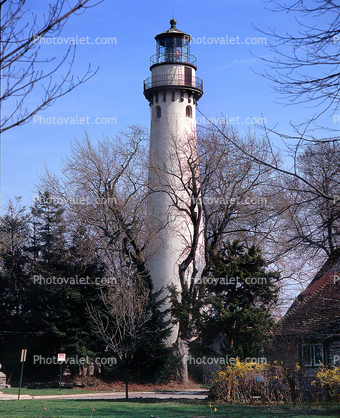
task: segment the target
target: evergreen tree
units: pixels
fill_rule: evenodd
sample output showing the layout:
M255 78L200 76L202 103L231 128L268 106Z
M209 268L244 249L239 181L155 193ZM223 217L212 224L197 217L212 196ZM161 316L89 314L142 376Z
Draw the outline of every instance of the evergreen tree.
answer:
M160 298L162 290L149 294L149 304L148 308L153 313L147 325L145 332L140 339L138 346L131 365L132 375L135 380L143 383L147 382L158 383L166 383L177 374L179 360L174 354L174 348L166 345L165 341L171 332L171 321L167 318L168 312L160 309L165 302L165 298Z
M94 279L104 277L106 265L102 262L86 229L72 225L66 225L63 208L53 202L48 193L39 193L39 198L31 209L31 215L23 209L10 205L8 211L0 220L0 283L1 287L0 298L0 314L2 318L0 326L1 336L1 364L11 364L16 379L17 371L14 366L14 356L18 357L21 348L28 348L27 374L39 372L39 376L46 372L49 378L59 371L55 368L34 366L31 360L34 355L52 356L61 351L66 352L68 356L95 356L102 347L93 336L85 310L86 303L100 304L100 290ZM77 282L77 278L84 278L85 283ZM17 351L13 354L13 346Z
M60 204L55 203L53 199L47 191L43 193L39 191L37 200L35 200L34 205L31 210L34 221L34 235L32 244L32 251L36 259L36 268L42 275L47 274L57 275L63 272L64 268L66 253L66 223L63 217L64 211Z
M27 312L26 305L27 293L30 285L29 256L26 250L29 238L29 223L30 217L26 212L24 207L19 207L19 198L16 205L10 202L7 211L4 216L0 218L0 286L1 290L0 295L0 311L1 321L0 326L2 331L7 330L14 330L18 331L25 326L23 319Z
M0 324L0 362L3 366L3 371L7 374L11 375L12 381L19 378L20 371L18 365L18 361L21 349L28 347L30 338L38 336L30 333L31 329L29 320L30 312L30 305L29 301L32 287L30 264L30 255L27 249L29 242L29 229L30 217L25 208L20 206L20 200L18 197L16 203L10 202L8 206L7 211L0 219L0 315L1 319Z
M266 272L266 264L259 249L253 246L247 250L238 240L223 246L217 254L211 253L212 266L207 278L203 282L202 294L204 301L204 307L197 322L198 334L201 345L204 349L212 350L212 344L222 337L220 350L224 353L234 357L238 356L242 359L255 356L260 354L261 344L273 322L271 315L271 310L276 304L279 290L276 283L279 278L279 273L272 271Z
M95 283L95 279L105 276L105 266L100 260L84 227L76 226L67 226L64 217L64 210L59 204L55 203L47 192L39 193L39 198L31 209L34 220L35 232L31 250L34 257L34 269L33 278L35 282L34 295L32 293L32 320L36 329L42 332L41 348L51 353L57 350L64 351L70 356L81 356L94 355L99 346L93 339L85 309L88 302L96 305L100 304L99 288Z
M260 354L261 350L261 343L273 322L271 315L271 310L277 302L279 290L276 283L279 278L279 273L272 271L266 271L266 264L259 249L254 246L247 250L238 240L231 243L227 243L216 253L209 250L210 263L211 267L206 277L201 278L197 285L198 298L194 301L184 297L180 300L175 289L171 287L172 312L177 321L181 321L182 337L189 342L190 351L197 355L210 355L221 354L242 359Z

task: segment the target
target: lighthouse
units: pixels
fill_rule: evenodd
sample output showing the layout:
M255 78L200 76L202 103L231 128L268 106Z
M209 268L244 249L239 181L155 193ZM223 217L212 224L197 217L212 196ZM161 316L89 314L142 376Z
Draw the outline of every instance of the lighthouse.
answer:
M195 239L193 225L187 210L192 198L190 192L194 177L197 182L198 170L197 159L196 106L203 93L203 81L196 77L196 57L190 54L190 44L191 36L176 28L177 21L172 19L168 30L156 35L156 54L151 57L150 62L151 77L144 81L144 94L150 105L151 117L149 168L148 186L149 190L147 203L148 219L154 233L148 256L147 264L155 291L163 288L166 296L168 286L173 284L180 293L183 287L183 280L189 282L192 271L202 262L203 246L203 232L199 237L195 265L187 266L184 279L179 272L180 267L190 252L194 239L197 245L197 233ZM177 339L179 327L175 326L167 342L172 345ZM164 309L170 306L168 301Z

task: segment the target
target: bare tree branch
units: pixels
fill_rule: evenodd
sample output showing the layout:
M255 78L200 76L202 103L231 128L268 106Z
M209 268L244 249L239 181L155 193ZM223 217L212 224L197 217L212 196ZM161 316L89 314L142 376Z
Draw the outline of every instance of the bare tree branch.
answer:
M48 6L48 14L44 16L43 21L34 13L29 18L26 0L10 0L2 2L2 11L0 35L1 42L0 59L0 69L3 85L0 99L3 115L1 120L0 133L12 128L23 124L31 120L35 114L53 104L55 100L63 96L95 75L96 71L92 73L90 64L84 75L76 80L72 73L72 69L75 59L76 45L68 47L66 52L57 64L53 64L57 57L50 58L40 43L41 38L59 36L66 23L71 16L81 14L87 9L103 1L98 2L91 6L89 0L74 0L72 6L67 0L57 0ZM40 101L35 104L28 106L28 99L33 91L38 92L40 87L42 95ZM61 81L54 81L56 75L61 75ZM6 111L4 107L5 101L7 104ZM38 68L43 65L43 69Z

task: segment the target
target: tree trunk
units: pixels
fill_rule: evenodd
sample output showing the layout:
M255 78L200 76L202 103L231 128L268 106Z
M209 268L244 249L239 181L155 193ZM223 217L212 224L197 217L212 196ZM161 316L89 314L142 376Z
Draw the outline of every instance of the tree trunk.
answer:
M179 366L179 370L182 382L185 383L189 383L188 370L187 358L189 351L188 347L185 341L178 337L177 342L177 347L178 355L181 359L181 362Z
M126 364L125 382L125 388L126 400L128 400L129 399L128 390L129 375L128 364Z

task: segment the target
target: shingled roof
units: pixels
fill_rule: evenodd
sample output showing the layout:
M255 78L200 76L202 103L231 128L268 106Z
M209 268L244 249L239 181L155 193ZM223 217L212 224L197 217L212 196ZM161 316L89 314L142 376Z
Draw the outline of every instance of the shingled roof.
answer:
M280 334L287 335L297 335L323 339L336 335L340 335L340 281L335 276L340 276L340 249L333 253L319 271L305 290L301 292L284 317L281 324L282 326Z

